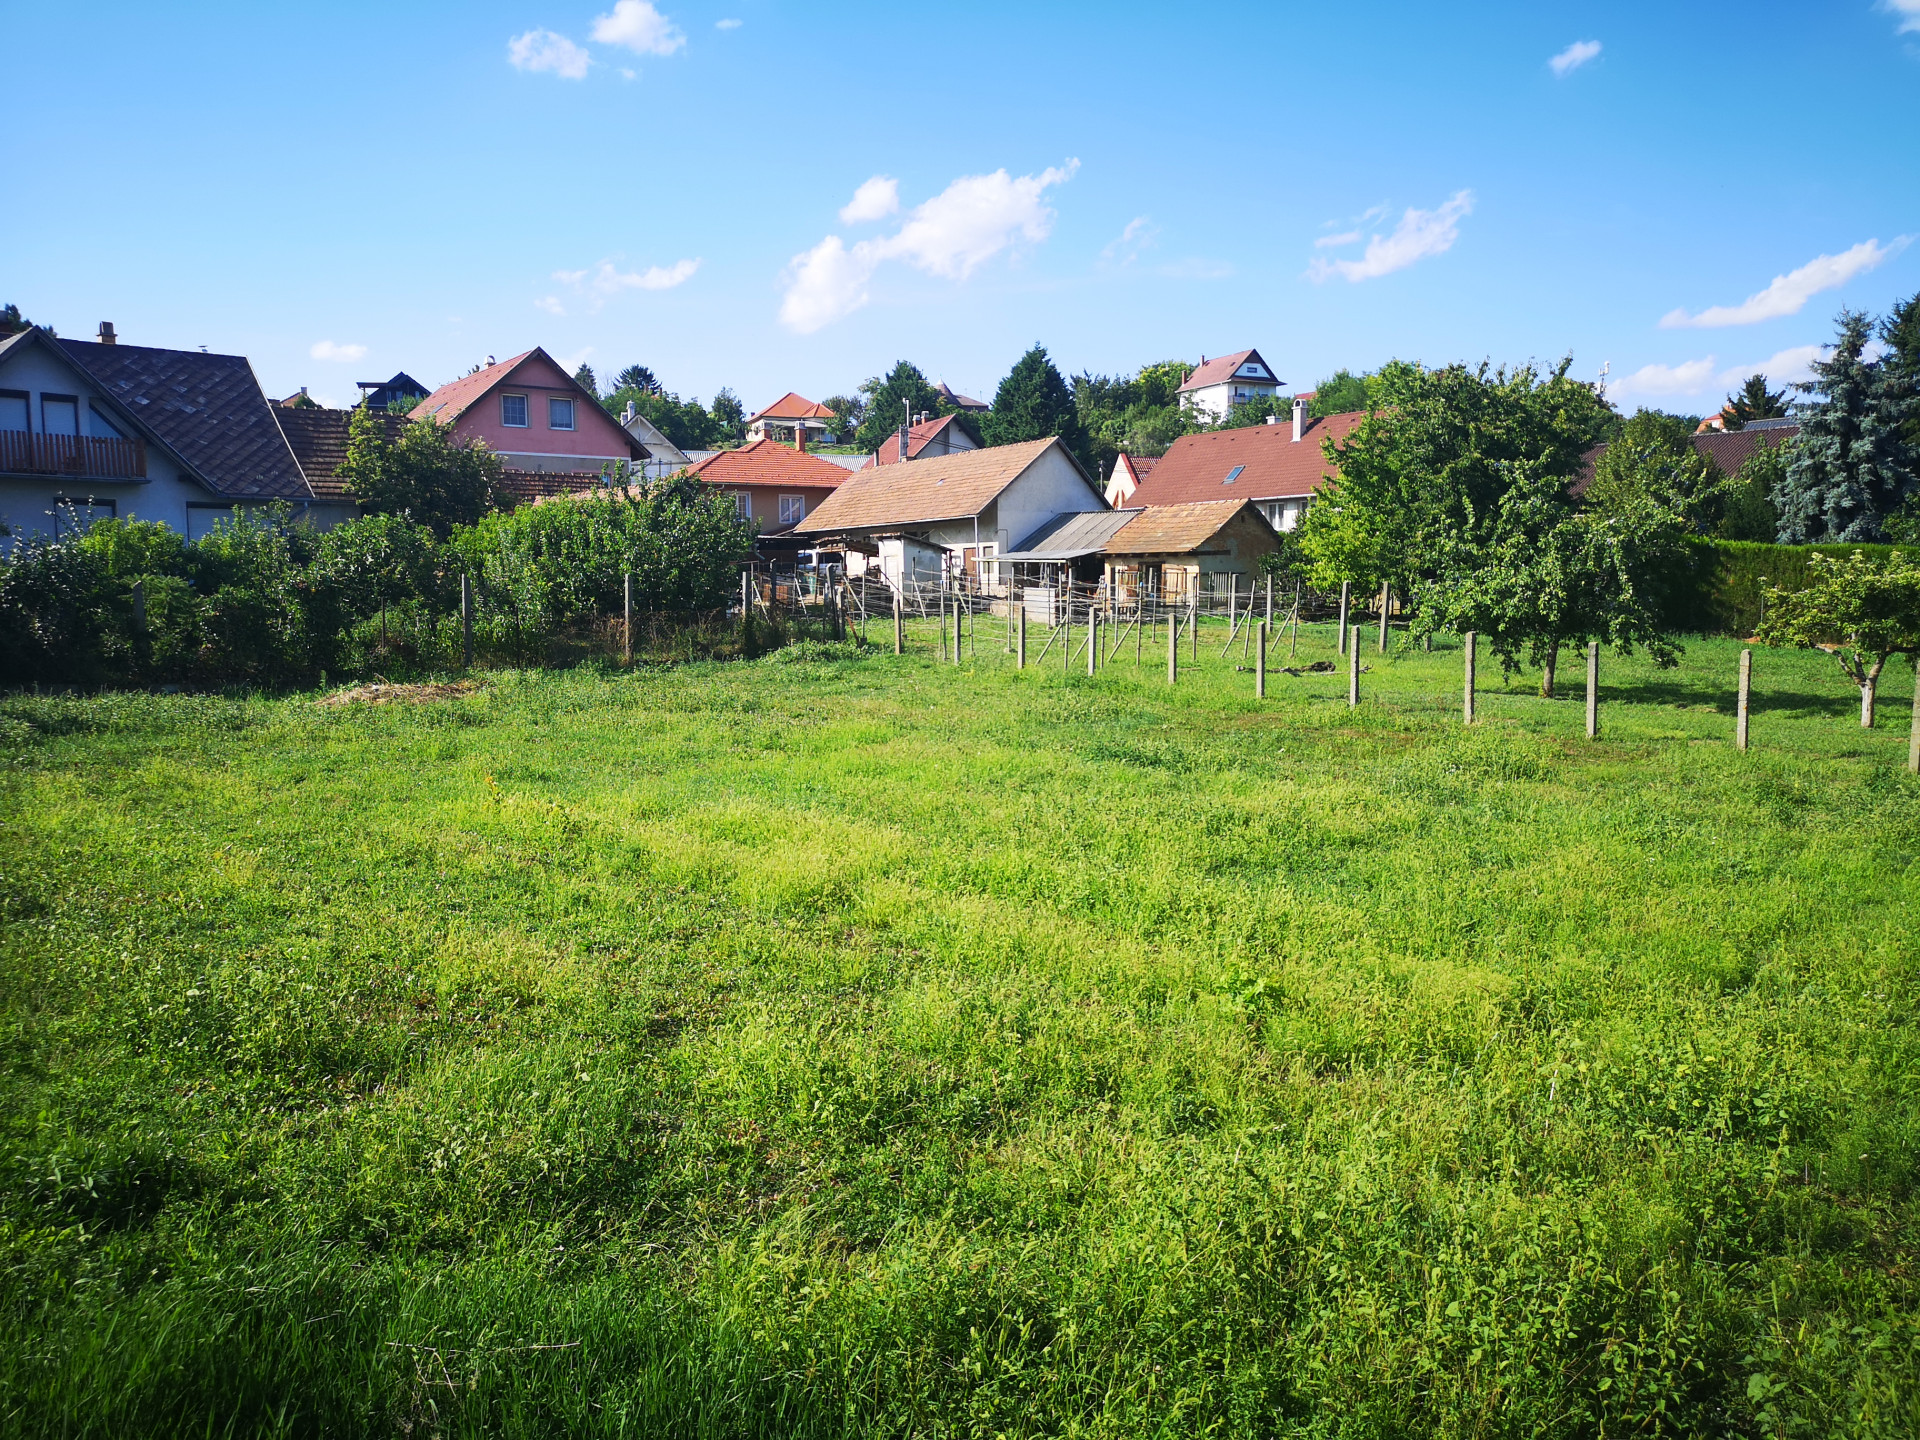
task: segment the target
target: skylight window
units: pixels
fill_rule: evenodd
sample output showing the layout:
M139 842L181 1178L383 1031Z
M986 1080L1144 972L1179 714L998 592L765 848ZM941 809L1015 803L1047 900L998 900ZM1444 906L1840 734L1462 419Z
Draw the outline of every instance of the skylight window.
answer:
M1235 465L1228 473L1222 483L1228 485L1233 484L1245 469L1245 465Z

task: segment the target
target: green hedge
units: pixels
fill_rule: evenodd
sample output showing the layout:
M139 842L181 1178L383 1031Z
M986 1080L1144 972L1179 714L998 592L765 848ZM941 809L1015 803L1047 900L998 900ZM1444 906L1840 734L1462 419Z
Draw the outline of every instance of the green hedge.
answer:
M1700 542L1696 597L1693 606L1693 623L1684 627L1707 633L1753 634L1760 621L1761 592L1771 586L1795 591L1807 582L1809 557L1819 554L1840 558L1859 550L1876 560L1886 561L1901 553L1920 558L1920 549L1887 545L1786 545L1708 539Z

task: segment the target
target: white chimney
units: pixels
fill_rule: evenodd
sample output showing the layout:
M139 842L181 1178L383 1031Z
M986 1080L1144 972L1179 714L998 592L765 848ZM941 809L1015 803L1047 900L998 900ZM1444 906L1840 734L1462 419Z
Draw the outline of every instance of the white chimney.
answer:
M1274 415L1270 415L1265 418L1264 423L1268 425L1277 425L1279 416Z
M1306 402L1302 397L1296 396L1293 400L1292 414L1293 422L1293 442L1297 443L1302 440L1306 421Z

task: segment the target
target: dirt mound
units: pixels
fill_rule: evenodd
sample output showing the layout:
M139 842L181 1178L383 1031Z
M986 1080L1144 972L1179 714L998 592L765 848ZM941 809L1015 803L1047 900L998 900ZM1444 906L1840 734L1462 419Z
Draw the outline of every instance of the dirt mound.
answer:
M378 704L396 703L415 704L459 697L479 689L479 682L469 680L460 682L407 684L370 683L324 696L313 703L320 706L337 706L355 703Z

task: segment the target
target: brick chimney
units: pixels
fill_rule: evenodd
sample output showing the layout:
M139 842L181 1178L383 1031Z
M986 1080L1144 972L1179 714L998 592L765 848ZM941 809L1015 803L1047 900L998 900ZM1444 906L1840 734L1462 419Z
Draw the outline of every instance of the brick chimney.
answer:
M796 424L795 429L795 448L800 453L806 453L807 445L807 427L803 424Z
M105 345L112 345L118 343L113 322L104 320L99 324L98 335L98 342Z
M1297 395L1293 400L1292 412L1293 426L1292 440L1296 443L1302 440L1306 423L1306 401Z

